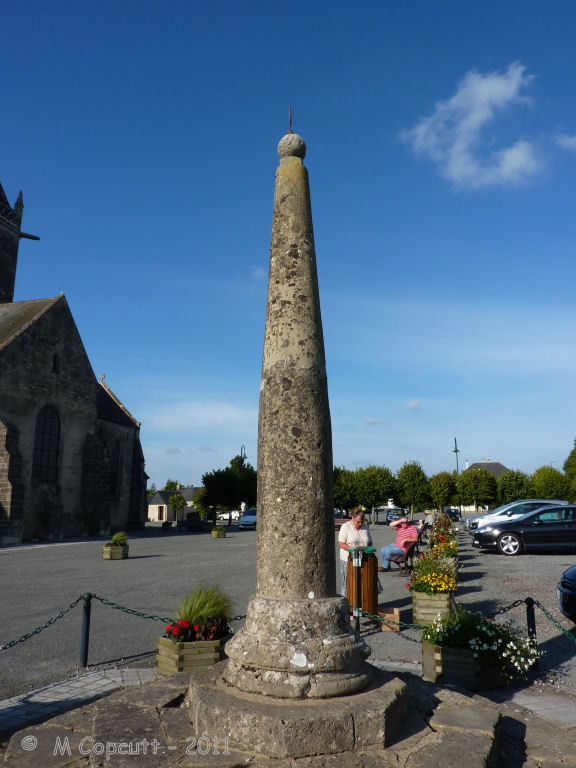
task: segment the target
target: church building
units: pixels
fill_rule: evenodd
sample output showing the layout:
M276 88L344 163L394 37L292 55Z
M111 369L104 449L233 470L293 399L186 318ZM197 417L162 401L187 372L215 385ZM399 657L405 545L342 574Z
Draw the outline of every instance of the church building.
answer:
M23 238L38 239L21 231L23 207L22 192L12 208L0 184L0 545L14 544L33 539L49 539L106 534L111 530L142 527L146 518L146 477L139 432L140 425L104 382L96 379L64 294L54 298L13 302L19 241Z

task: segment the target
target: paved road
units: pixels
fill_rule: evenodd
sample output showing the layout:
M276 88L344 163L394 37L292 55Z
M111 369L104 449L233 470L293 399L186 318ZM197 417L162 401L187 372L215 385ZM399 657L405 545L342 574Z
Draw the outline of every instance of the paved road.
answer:
M123 561L102 561L100 556L101 540L34 545L0 549L0 579L4 588L0 595L0 645L14 639L47 621L84 592L92 592L139 611L171 617L180 597L201 580L219 584L233 597L235 613L243 614L249 597L255 590L256 533L232 529L226 539L214 540L205 534L164 533L155 529L130 539L130 559ZM531 596L540 601L565 627L572 627L556 608L555 588L562 570L576 562L574 555L525 555L514 558L476 552L470 547L468 534L462 534L462 569L458 601L489 614L517 599ZM0 652L0 700L76 674L78 670L82 610L80 604L52 626L18 646ZM95 602L93 606L89 662L91 666L152 665L156 639L163 631L162 623L137 618ZM539 613L537 617L538 638L545 653L541 666L545 678L561 690L576 696L576 646ZM398 634L377 632L364 625L363 631L372 649L372 659L414 663L420 662L419 632L411 629ZM381 602L401 608L401 620L411 621L411 600L403 577L383 573ZM387 526L374 526L374 543L379 547L393 540L393 532ZM517 609L508 615L524 623L523 609Z

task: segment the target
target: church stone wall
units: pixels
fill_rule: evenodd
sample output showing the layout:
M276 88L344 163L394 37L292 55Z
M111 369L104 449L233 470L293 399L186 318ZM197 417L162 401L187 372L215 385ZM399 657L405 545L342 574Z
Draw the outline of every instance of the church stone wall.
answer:
M22 459L19 449L19 432L11 422L6 423L0 420L0 540L7 544L18 543L22 538L24 487L21 481L22 477Z
M130 515L130 502L133 483L132 462L138 429L109 423L97 418L97 383L66 301L63 297L0 352L0 418L4 427L0 431L0 545L23 539L106 534L112 526L124 527ZM39 412L48 404L59 413L61 427L58 477L54 483L35 482L32 475L36 423ZM12 425L9 435L6 424Z

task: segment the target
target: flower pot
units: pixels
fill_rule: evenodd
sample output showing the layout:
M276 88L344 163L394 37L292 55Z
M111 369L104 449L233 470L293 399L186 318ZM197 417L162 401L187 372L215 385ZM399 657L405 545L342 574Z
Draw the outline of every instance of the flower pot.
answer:
M448 683L458 685L471 691L486 690L505 685L505 680L497 666L493 657L480 653L475 656L471 650L436 646L423 641L422 646L422 658L423 680L441 685Z
M211 537L215 539L219 538L223 538L227 535L225 530L218 530L212 529L211 533Z
M223 658L222 647L222 639L216 640L181 642L173 642L170 638L160 637L157 642L156 661L156 668L158 673L164 675L171 675L181 672L211 665Z
M454 607L454 592L443 592L430 595L420 592L412 592L413 606L413 623L422 626L427 626L435 620L436 616L448 613Z
M105 544L102 548L102 560L117 560L124 559L128 558L129 546L116 545L110 546Z

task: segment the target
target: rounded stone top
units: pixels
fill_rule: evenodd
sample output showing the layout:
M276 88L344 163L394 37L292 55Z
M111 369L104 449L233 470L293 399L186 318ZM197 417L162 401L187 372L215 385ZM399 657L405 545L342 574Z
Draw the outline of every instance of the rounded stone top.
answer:
M292 156L304 158L306 153L306 145L302 137L297 134L289 133L284 136L280 141L278 145L278 154L280 158Z

